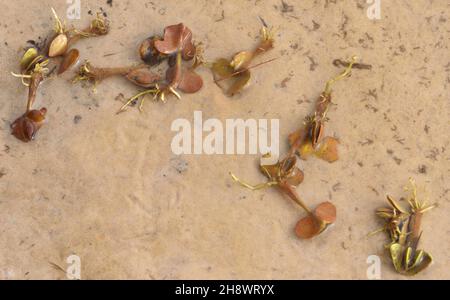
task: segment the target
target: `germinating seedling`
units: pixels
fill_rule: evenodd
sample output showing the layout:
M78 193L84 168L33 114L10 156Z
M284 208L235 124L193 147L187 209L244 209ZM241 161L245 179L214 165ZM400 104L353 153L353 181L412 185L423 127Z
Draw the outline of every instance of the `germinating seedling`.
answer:
M52 11L55 21L55 25L54 32L49 42L44 41L43 45L39 46L35 44L26 50L20 62L21 74L12 73L13 76L21 78L23 85L27 86L29 91L28 95L27 106L25 113L11 124L11 132L15 137L24 142L28 142L34 139L38 131L44 123L47 110L46 108L41 108L37 110L32 109L40 85L50 74L49 67L53 62L54 68L58 69L57 74L62 74L78 61L80 54L77 49L70 49L81 38L95 37L107 34L109 30L108 22L99 14L91 23L89 27L83 30L78 30L73 28L68 29L61 21L52 7ZM61 58L58 64L57 58Z
M309 116L301 129L293 134L289 138L291 147L289 152L284 159L273 165L261 165L260 170L270 181L254 186L241 180L231 173L232 178L241 185L252 190L257 190L273 186L277 187L286 195L303 209L308 215L298 221L295 230L296 235L302 239L309 239L320 234L336 221L336 208L331 202L324 202L318 205L315 210L310 210L306 204L300 197L296 191L296 187L303 181L304 175L302 171L296 166L297 156L305 160L310 153L314 153L319 157L331 162L337 160L337 141L333 138L322 138L324 129L324 124L327 119L327 115L331 101L331 88L334 83L350 75L352 67L356 60L355 56L344 72L328 81L316 104L316 107L313 115Z
M428 205L424 202L420 201L417 196L417 188L414 181L410 178L410 188L406 188L411 192L406 201L406 207L392 197L387 195L387 200L390 206L388 207L379 208L376 213L378 217L382 219L385 224L382 228L374 233L382 231L388 233L391 241L386 247L389 251L392 262L396 271L401 274L409 276L415 275L425 269L432 263L433 259L431 255L423 250L418 249L418 245L422 234L420 227L423 214L433 208L436 205Z
M258 45L252 50L239 52L233 56L231 60L224 58L220 58L210 65L215 79L215 83L229 96L232 96L238 93L248 85L251 78L251 72L250 70L261 65L276 60L274 59L253 65L250 64L254 61L254 59L274 48L274 40L273 35L265 25L261 31L261 39Z

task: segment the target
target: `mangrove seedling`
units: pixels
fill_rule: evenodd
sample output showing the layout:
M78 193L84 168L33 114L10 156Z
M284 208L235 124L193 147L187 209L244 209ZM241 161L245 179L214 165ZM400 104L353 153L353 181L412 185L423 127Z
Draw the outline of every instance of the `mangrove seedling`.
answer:
M152 72L147 65L142 64L134 66L124 67L107 67L105 68L95 67L87 60L80 68L77 75L73 81L75 83L79 81L87 81L91 83L95 86L100 82L107 78L114 76L121 76L125 78L129 81L138 86L147 88L153 86L157 83L160 78L159 75Z
M21 75L13 74L14 76L29 80L28 87L29 90L27 104L25 113L11 124L11 132L15 137L24 142L29 142L35 138L36 134L43 124L44 123L47 110L46 108L41 108L38 110L33 110L32 108L35 101L38 88L45 76L49 71L46 67L49 61L45 60L34 64L31 73L26 75L24 74Z
M356 57L355 56L344 71L336 77L328 81L324 90L317 101L314 113L311 115L306 117L302 128L289 135L289 141L292 153L297 153L301 159L306 160L312 155L314 155L330 163L338 160L338 152L337 148L339 141L333 137L323 137L325 124L328 120L327 115L329 108L332 103L331 88L335 82L344 78L350 76L352 67L356 61Z
M192 31L182 23L179 24L171 25L166 27L162 38L153 38L153 41L149 43L151 49L146 52L156 52L157 59L168 59L168 69L167 69L164 82L159 83L155 91L151 90L142 92L131 98L121 109L122 112L131 102L140 97L150 94L154 94L154 99L158 99L165 102L166 95L173 94L179 99L181 98L180 94L176 91L178 90L184 93L195 93L201 89L203 85L203 80L194 70L204 62L201 55L201 48L192 41ZM181 62L194 60L189 67L184 66ZM141 107L145 98L141 100ZM145 57L140 56L145 62Z
M246 51L242 51L234 55L231 60L224 58L219 58L211 65L211 69L214 76L215 82L228 96L232 96L238 93L249 83L251 76L250 68L251 69L274 60L274 59L261 63L252 66L251 64L255 58L265 53L274 47L274 41L273 36L265 26L261 30L262 34L262 38L254 50Z
M286 195L307 213L307 216L299 220L295 228L295 232L298 237L302 239L309 239L320 234L327 229L330 225L334 223L336 218L336 208L331 202L324 202L318 205L314 211L310 210L303 200L300 197L295 188L302 183L304 178L303 172L296 166L297 160L296 155L290 155L273 165L261 165L260 170L269 180L265 183L254 185L249 184L243 181L233 174L230 173L234 181L246 188L253 190L257 190L274 186Z
M391 196L387 196L389 207L380 208L376 211L376 215L385 223L383 227L375 232L385 231L389 236L390 242L386 247L388 250L394 267L397 272L404 275L411 276L420 272L429 266L433 260L432 256L424 250L418 249L418 245L422 234L420 227L423 214L433 208L436 205L428 205L424 202L420 201L417 196L417 189L414 181L410 178L410 194L406 201L406 205L403 205Z
M153 95L153 99L165 102L168 95L173 93L179 100L181 96L178 91L185 93L195 93L201 89L203 85L203 79L194 71L204 63L201 47L192 41L192 31L182 23L179 24L167 26L162 37L158 36L154 36L147 39L142 42L138 50L140 57L146 65L141 65L133 67L119 68L96 68L86 62L80 69L74 81L89 81L95 84L110 76L119 75L123 76L136 85L148 89L138 93L129 99L120 109L118 113L125 111L131 104L140 99L142 99L138 108L142 111L145 100L148 95ZM167 59L168 67L164 76L160 76L151 72L148 67L158 64ZM182 61L192 61L187 67Z
M295 230L296 235L302 239L309 239L320 234L332 224L336 221L336 207L331 203L327 201L319 204L314 211L310 210L298 194L295 189L303 180L303 174L296 166L297 154L304 160L311 152L330 162L337 160L337 140L331 137L323 138L324 124L327 119L327 114L331 101L331 88L333 83L350 75L351 69L356 60L355 56L344 72L343 72L336 77L328 81L316 105L314 115L307 117L303 128L290 135L289 139L291 147L285 158L274 165L267 166L263 164L260 168L261 172L269 178L269 182L253 186L241 180L233 174L231 174L233 180L245 187L254 190L273 186L277 187L305 211L307 215L298 221Z
M109 32L109 22L105 19L101 13L97 13L96 17L91 23L89 27L83 30L79 30L74 28L68 29L66 27L61 21L55 11L52 7L52 12L54 16L55 22L55 29L54 27L55 34L50 43L48 49L48 57L52 58L66 54L67 50L80 39L105 35Z
M38 88L43 80L50 75L53 70L57 68L58 74L62 74L78 61L80 54L77 49L70 49L70 46L74 44L79 39L107 34L109 30L108 22L99 13L86 30L68 29L61 21L52 7L52 11L55 21L55 31L49 41L46 39L37 44L35 41L27 41L32 46L27 48L20 62L20 74L16 74L12 72L12 75L21 79L23 84L28 87L29 91L27 106L25 113L11 124L12 134L21 141L28 142L34 139L36 134L43 124L45 120L46 108L41 108L37 110L32 108L35 101ZM50 65L56 57L62 57L59 66L54 65L51 72L49 71Z

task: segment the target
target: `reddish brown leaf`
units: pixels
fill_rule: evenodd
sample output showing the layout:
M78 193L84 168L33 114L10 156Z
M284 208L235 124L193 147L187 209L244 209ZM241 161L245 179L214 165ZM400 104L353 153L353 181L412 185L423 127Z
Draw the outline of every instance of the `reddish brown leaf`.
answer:
M181 79L178 85L178 89L185 93L195 93L201 89L203 85L203 81L200 75L189 69L184 69L182 72Z
M315 214L318 219L328 224L334 223L336 219L336 208L332 203L328 202L324 202L320 204L319 205L315 210Z
M175 88L177 88L181 91L185 93L195 93L201 89L203 85L203 81L201 77L196 73L192 70L185 68L181 68L179 71L176 65L168 69L166 73L166 80ZM179 76L176 78L177 72L179 72Z
M296 225L295 230L297 237L301 238L302 239L309 239L313 237L319 233L320 231L320 227L316 219L313 215L308 215L308 216L301 219Z
M180 50L184 52L184 56L188 56L193 47L192 42L192 31L181 23L176 25L172 25L165 28L163 40L159 40L155 41L155 47L160 53L167 54L173 54ZM186 48L185 52L182 50Z

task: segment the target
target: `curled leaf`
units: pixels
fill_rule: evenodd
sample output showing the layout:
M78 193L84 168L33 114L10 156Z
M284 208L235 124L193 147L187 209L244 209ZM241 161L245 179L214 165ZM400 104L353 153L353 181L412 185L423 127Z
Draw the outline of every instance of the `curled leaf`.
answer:
M80 54L78 50L76 49L71 49L71 50L67 52L64 56L63 60L60 65L59 68L58 73L59 75L63 73L69 69L72 66L77 63Z
M312 146L314 149L321 140L322 140L324 131L324 125L322 121L319 121L314 118L311 122L309 127L309 131L308 136L311 141Z
M182 55L184 59L188 59L192 54L192 58L195 53L196 52L192 50L196 48L194 47L192 40L192 34L191 30L182 23L176 25L172 25L165 28L164 33L163 40L156 40L154 44L157 51L161 53L169 55L174 54L179 51L182 51Z
M34 139L36 134L43 124L45 120L45 116L47 111L44 107L39 110L33 110L29 111L14 121L11 125L12 134L18 139L24 142L28 142Z
M428 267L432 262L433 260L432 256L428 253L422 250L419 250L416 254L414 258L412 266L406 271L406 274L410 276L417 274Z
M394 267L396 271L402 274L409 276L415 275L420 272L426 268L431 264L433 260L430 254L422 250L417 251L412 247L405 247L398 243L394 243L389 247L391 257Z

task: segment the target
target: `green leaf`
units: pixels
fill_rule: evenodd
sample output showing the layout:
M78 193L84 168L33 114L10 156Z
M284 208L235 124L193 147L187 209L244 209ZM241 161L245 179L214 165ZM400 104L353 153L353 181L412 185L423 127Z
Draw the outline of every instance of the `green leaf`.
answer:
M214 75L216 75L220 78L224 78L232 76L234 70L227 59L223 58L220 58L214 62L211 68L212 72L213 70Z

